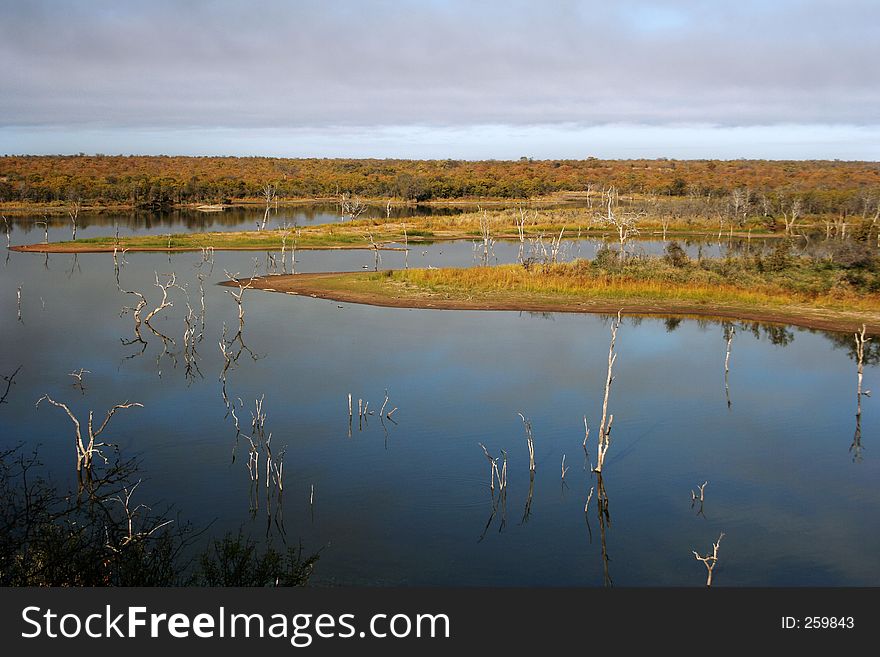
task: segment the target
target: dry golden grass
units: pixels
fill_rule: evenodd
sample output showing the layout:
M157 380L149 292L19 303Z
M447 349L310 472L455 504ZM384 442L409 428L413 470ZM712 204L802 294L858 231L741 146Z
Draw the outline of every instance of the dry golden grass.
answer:
M392 272L390 279L401 284L436 293L482 295L549 295L602 299L662 301L667 300L684 301L698 304L711 303L735 304L749 306L779 306L796 304L822 308L874 311L880 310L880 295L859 293L838 289L832 292L818 293L786 289L771 279L761 284L751 277L743 284L725 283L710 275L683 281L671 279L662 268L646 268L628 273L607 273L585 262L527 268L516 265L463 269L423 269Z

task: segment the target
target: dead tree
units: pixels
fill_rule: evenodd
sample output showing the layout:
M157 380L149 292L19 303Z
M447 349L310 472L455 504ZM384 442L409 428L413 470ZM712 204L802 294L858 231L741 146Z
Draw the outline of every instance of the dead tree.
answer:
M145 296L139 292L135 291L129 291L125 290L120 287L118 291L138 297L138 302L136 306L132 307L123 306L120 317L130 312L133 314L135 338L128 341L122 340L123 344L127 346L136 342L142 344L146 348L147 343L143 338L141 332L142 319L141 318L141 313L143 309L147 304Z
M172 519L161 521L151 527L135 530L135 520L141 510L151 511L150 507L142 504L132 507L130 499L141 482L140 480L130 488L123 487L124 494L108 499L117 502L122 506L125 517L126 532L123 536L118 547L108 544L109 549L116 551L126 546L146 539L160 529L174 522Z
M863 373L865 346L872 338L866 337L866 327L863 323L861 330L855 333L855 338L857 362L857 391L858 413L861 414L861 400L862 396L870 396L870 390L863 391Z
M160 282L158 272L155 272L155 286L159 288L162 292L162 298L159 304L151 311L147 315L144 319L144 323L151 328L155 332L151 324L151 320L160 312L166 308L173 307L173 303L168 300L168 290L173 287L179 287L176 282L176 274L172 273L166 275L167 279L164 284Z
M740 226L744 225L746 218L748 214L751 194L748 188L736 188L731 192L730 203L732 217L735 219Z
M4 222L5 228L5 232L7 244L8 249L11 245L11 240L10 229L8 221L6 216L4 215L2 218Z
M367 206L362 202L358 196L353 196L347 192L340 195L340 201L341 217L343 221L347 218L352 221L358 218L367 210Z
M408 254L409 250L408 245L408 240L407 227L405 221L402 225L404 240L404 265L405 269L408 269Z
M77 237L78 217L80 210L81 205L78 199L74 204L73 208L67 212L70 218L72 231L72 240L76 241Z
M611 336L608 359L608 365L604 391L602 414L598 435L597 462L594 471L598 473L602 472L607 451L610 445L610 438L614 415L608 415L608 404L613 378L613 368L617 355L615 351L616 336L621 322L621 311L619 311L616 320L611 323Z
M235 282L239 289L238 295L231 290L227 290L230 295L235 301L238 307L239 327L240 334L244 327L244 320L245 316L242 302L244 291L248 289L252 288L254 279L256 278L256 265L254 273L245 285L239 277L237 272L234 276L224 269L225 275L231 280Z
M481 448L490 465L490 490L494 495L495 487L496 474L499 472L497 463L498 459L491 456L486 447L482 443L478 442L478 444Z
M22 315L22 308L21 304L22 292L22 285L18 285L16 293L17 299L17 321L23 322Z
M93 427L93 411L89 410L87 425L87 439L83 436L80 422L67 405L52 399L48 395L44 395L36 403L37 408L43 400L65 411L74 425L75 431L75 445L77 457L77 472L87 472L91 470L94 457L98 456L107 464L108 460L100 448L113 446L109 443L97 442L98 437L103 433L116 411L136 407L144 407L139 403L132 403L126 402L115 405L108 411L104 420L96 431Z
M731 408L731 402L729 390L729 368L732 344L734 338L736 333L735 326L729 323L725 323L724 328L724 336L726 343L726 351L724 369L724 382L726 398L728 408Z
M491 251L493 253L495 240L491 236L491 226L487 211L483 210L482 208L478 208L479 214L479 223L481 238L482 253L481 264L484 266L488 266Z
M704 496L704 490L709 481L704 481L703 484L698 486L697 488L699 491L699 497L693 489L691 490L692 500L691 508L693 509L699 503L697 514L705 517L703 511L703 507L705 499Z
M35 222L35 225L42 225L44 229L44 244L49 244L49 233L48 229L49 223L47 217L44 217L44 221Z
M519 241L519 247L518 260L522 263L524 258L525 236L525 227L527 216L524 206L520 206L519 211L519 218L514 218L518 233ZM537 218L537 210L534 210L532 219L533 223Z
M281 241L282 243L280 257L281 257L282 273L287 274L286 257L286 252L287 240L292 232L285 226L281 233Z
M802 215L803 207L802 201L797 197L786 203L784 200L780 205L780 210L783 217L786 235L792 235L797 227L797 222Z
M565 226L563 225L558 236L554 238L551 238L550 255L552 264L556 264L559 260L560 252L562 244L562 240L565 230Z
M861 416L862 412L861 401L862 397L871 395L871 390L863 390L863 371L865 351L865 345L872 339L866 336L866 327L863 323L861 330L855 333L855 338L857 365L857 400L856 427L853 440L850 449L856 462L861 461Z
M204 336L204 316L202 313L202 331L198 336L196 333L199 322L198 316L188 301L186 302L187 312L184 318L185 325L183 335L183 355L185 367L185 376L188 381L194 380L196 376L203 377L198 364L198 355L197 346Z
M721 541L725 534L721 532L717 541L713 545L713 553L702 556L695 551L692 551L696 560L703 562L707 570L707 579L706 586L711 588L714 569L718 561L718 554Z
M533 435L530 421L526 419L522 413L518 413L523 423L526 434L527 445L529 454L529 468L531 473L535 473L535 459Z
M667 237L667 232L671 219L670 215L665 215L661 218L662 236L663 241L666 241Z
M86 373L92 373L88 370L86 370L83 368L78 369L80 370L69 373L69 376L73 377L75 380L74 386L77 387L84 393L84 388L83 375Z
M128 250L127 248L119 250L118 246L114 246L113 253L114 272L117 286L121 290L119 278L120 274L120 261L117 254L121 254L121 264L124 265L128 264L125 259L125 255ZM74 257L78 256L75 252Z
M612 186L605 194L605 212L594 218L593 222L607 228L613 229L617 234L620 247L619 256L622 260L625 256L625 248L627 241L640 234L639 221L645 216L645 212L621 212L617 206L618 198L617 190Z
M374 240L372 232L369 232L364 239L369 241L375 256L374 271L378 272L381 261L380 247Z
M248 456L247 467L251 484L250 494L251 512L255 513L259 508L258 486L262 469L264 473L266 507L267 515L272 516L272 493L277 501L275 516L276 523L283 533L283 524L280 517L283 492L283 475L284 449L277 455L272 452L272 433L266 433L266 415L263 411L264 396L256 400L254 410L250 412L252 416L251 431L248 435L242 434L236 416L236 445L240 436L244 435L248 442ZM260 463L262 455L265 466L261 468Z
M268 184L262 188L262 192L266 205L262 223L257 227L260 231L264 230L268 221L269 216L272 203L276 200L276 186Z

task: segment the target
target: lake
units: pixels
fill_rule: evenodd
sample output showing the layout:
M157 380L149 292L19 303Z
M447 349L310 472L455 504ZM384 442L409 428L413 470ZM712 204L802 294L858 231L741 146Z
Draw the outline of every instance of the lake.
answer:
M610 319L605 316L380 308L249 290L243 294L245 352L226 374L226 392L245 430L256 399L261 399L273 448L284 451L283 533L261 498L254 512L244 442L237 438L219 378L225 364L218 343L238 328L238 312L223 273L266 272L265 253L217 251L211 264L199 253L129 253L118 267L119 287L144 293L150 310L162 297L155 283L173 272L180 287L169 289L170 303L151 323L174 344L143 328L145 344L133 342L133 317L120 311L137 299L118 290L112 254L50 255L9 252L0 270L0 375L22 367L0 412L2 444L40 445L40 457L58 484L75 485L72 425L61 409L34 403L45 393L68 404L80 418L128 399L145 405L116 414L105 437L142 461L141 503L168 503L214 536L237 530L322 553L312 581L318 585L456 585L603 586L703 586L707 574L691 550L705 554L724 531L714 586L880 586L880 474L874 441L879 425L874 399L862 400L861 448L855 448L856 366L851 354L852 336L736 323L726 390L723 366L727 347L721 322L625 317L617 335L617 357L609 407L615 419L604 475L610 521L600 521L595 493L585 516L584 505L596 482L582 448L584 414L592 426L588 458L594 460L608 354ZM344 271L373 267L373 253L366 251L298 251L296 271ZM190 225L184 217L121 224L120 234L248 227L252 217L223 214ZM433 243L409 251L408 266L469 266L476 263L472 243ZM204 333L194 352L184 346L186 299L198 311L201 274L206 308ZM496 456L507 450L509 482L504 500L489 490L489 466L478 442ZM531 490L526 439L519 412L529 419L534 431L536 470ZM519 245L501 242L495 247L495 262L514 262ZM593 256L600 242L585 239L570 246L569 255ZM41 241L42 228L25 233L17 223L13 243ZM111 233L106 222L79 228L81 237ZM693 242L688 252L720 253L724 245ZM381 267L402 267L402 252L385 252ZM386 392L395 411L390 422L377 416ZM706 480L704 504L692 506L691 492ZM657 254L664 243L646 240L635 247ZM358 423L357 399L376 412ZM876 384L877 366L865 366L866 388ZM82 391L68 373L86 368ZM355 414L349 436L348 394L354 398ZM560 478L562 456L570 470ZM21 286L21 320L16 293Z

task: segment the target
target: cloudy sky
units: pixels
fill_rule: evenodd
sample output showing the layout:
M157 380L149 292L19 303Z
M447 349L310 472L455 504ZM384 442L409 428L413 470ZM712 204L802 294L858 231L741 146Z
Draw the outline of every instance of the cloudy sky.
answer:
M592 0L318 0L256 1L0 0L0 153L66 153L70 152L470 158L657 157L724 157L880 159L880 3L875 0L673 0L662 1Z

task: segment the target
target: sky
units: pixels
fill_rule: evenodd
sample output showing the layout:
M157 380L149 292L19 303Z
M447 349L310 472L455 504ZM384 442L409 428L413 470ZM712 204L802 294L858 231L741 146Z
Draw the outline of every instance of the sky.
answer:
M617 0L505 0L268 0L258 1L0 0L0 154L100 153L488 159L609 157L819 159L880 160L880 3L875 0Z

